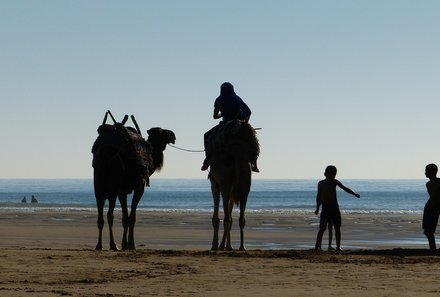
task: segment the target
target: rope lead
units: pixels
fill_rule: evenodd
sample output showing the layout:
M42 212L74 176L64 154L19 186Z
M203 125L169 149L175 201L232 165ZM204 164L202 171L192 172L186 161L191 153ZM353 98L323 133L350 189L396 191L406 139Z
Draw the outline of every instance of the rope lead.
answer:
M176 149L177 149L188 152L201 153L205 151L203 150L192 150L181 148L171 144L167 144L170 146Z

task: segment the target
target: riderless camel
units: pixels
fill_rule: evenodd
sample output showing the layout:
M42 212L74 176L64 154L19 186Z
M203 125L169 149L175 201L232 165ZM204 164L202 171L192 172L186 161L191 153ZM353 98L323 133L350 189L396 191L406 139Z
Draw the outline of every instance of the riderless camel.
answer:
M115 250L119 249L115 243L112 229L114 217L113 213L118 196L121 204L123 228L122 249L135 249L134 230L136 219L136 209L144 191L145 186L149 186L149 176L163 167L163 153L168 143L175 143L175 134L171 131L156 127L147 131L149 136L146 142L142 136L141 132L133 116L131 118L137 129L123 126L129 117L125 116L121 123L117 123L108 110L101 126L98 130L99 135L93 146L94 188L98 211L98 219L97 223L99 232L96 250L102 250L102 231L104 224L104 210L105 200L109 201L107 217L110 235L110 249ZM130 213L128 212L127 195L133 193ZM114 124L110 125L106 124L107 114L112 117Z

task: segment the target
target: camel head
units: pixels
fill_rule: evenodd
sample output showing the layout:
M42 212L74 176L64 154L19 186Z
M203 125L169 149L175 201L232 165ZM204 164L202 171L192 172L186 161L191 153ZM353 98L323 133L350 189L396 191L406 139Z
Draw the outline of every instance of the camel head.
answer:
M163 129L158 127L155 127L148 130L147 132L149 136L147 140L151 145L153 149L153 162L156 170L160 170L163 165L163 152L165 149L167 144L171 143L174 144L176 139L174 132L170 130Z
M163 129L158 127L153 127L155 128L152 128L147 131L148 135L149 135L148 140L154 147L157 145L164 148L162 149L164 150L167 144L170 143L174 144L176 139L175 134L170 130Z

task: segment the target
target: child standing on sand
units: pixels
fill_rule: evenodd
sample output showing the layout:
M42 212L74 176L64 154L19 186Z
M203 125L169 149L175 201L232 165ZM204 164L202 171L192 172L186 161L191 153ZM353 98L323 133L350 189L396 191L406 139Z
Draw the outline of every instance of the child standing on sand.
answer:
M425 206L423 216L423 225L424 233L428 239L429 245L431 251L436 251L436 244L434 234L437 226L440 213L440 178L437 178L438 167L434 164L430 164L425 167L425 175L429 180L426 184L428 195L429 193L429 198Z
M341 182L336 179L337 169L335 166L329 165L326 169L324 174L326 179L319 181L318 186L318 190L316 200L316 209L315 214L318 215L320 206L322 205L322 210L320 218L320 225L315 246L315 250L320 251L321 249L321 244L323 235L329 222L332 223L335 230L336 244L336 250L341 251L340 245L341 239L341 233L340 229L341 225L341 216L337 199L336 188L337 186L360 199L360 195L354 192L350 189L344 186Z

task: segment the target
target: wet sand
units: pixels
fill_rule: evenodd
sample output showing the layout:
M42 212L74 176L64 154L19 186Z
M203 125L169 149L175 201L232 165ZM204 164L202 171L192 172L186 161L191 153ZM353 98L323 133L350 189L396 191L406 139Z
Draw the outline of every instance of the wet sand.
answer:
M437 278L440 272L440 256L429 253L421 231L419 216L348 214L343 215L342 238L344 253L312 252L317 229L318 218L312 214L248 214L245 234L247 252L211 252L211 213L179 213L139 212L136 232L137 252L94 251L97 233L95 212L51 212L39 211L26 213L0 212L0 270L0 296L320 296L324 293L328 296L438 296L440 288ZM121 235L120 213L116 213L115 224L115 235L119 243ZM238 247L238 229L233 227L233 246ZM104 231L104 248L108 250L108 234L107 225ZM325 248L327 238L325 234L323 244ZM235 225L238 221L235 215Z
M97 237L96 212L92 211L60 211L56 212L40 211L33 212L0 212L0 234L2 238L0 247L32 248L70 248L91 249L95 247ZM346 249L417 248L427 248L427 243L421 228L421 215L377 214L343 214L342 231L342 247ZM135 238L138 248L158 249L201 250L210 249L212 237L211 213L185 213L153 212L138 211ZM314 247L319 221L318 216L306 213L293 215L285 213L250 213L246 215L245 241L247 249L310 249ZM115 212L114 230L116 242L120 243L122 233L121 212ZM232 233L233 247L239 247L238 213L234 213L234 220ZM104 249L108 248L108 231L106 222L103 234L103 241ZM323 239L323 248L327 246L327 231Z

